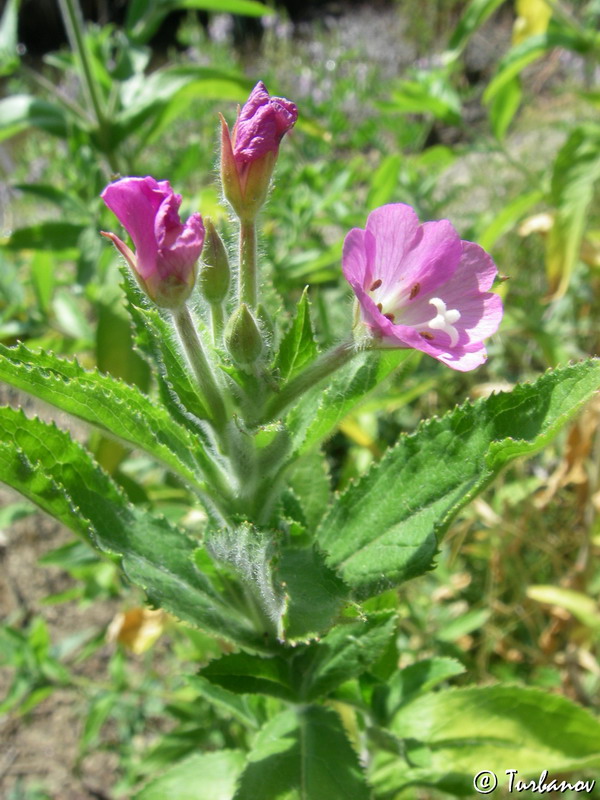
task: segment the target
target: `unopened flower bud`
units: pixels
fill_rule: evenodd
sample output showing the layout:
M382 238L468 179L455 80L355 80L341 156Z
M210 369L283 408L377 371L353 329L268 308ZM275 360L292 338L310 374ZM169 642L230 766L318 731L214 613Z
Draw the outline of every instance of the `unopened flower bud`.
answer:
M232 316L227 325L225 333L225 340L227 348L235 362L243 366L253 364L261 355L263 348L263 343L260 330L251 312L246 305L242 304Z
M239 113L231 135L225 119L221 117L222 132L221 153L221 175L224 194L240 219L253 220L266 199L281 140L285 134L295 124L298 114L295 104L283 98L270 97L263 83L259 82L254 88L246 103Z
M224 244L212 220L206 217L204 221L206 232L204 246L202 252L202 263L200 275L200 285L203 295L211 305L221 304L226 298L230 283L230 269L228 255Z

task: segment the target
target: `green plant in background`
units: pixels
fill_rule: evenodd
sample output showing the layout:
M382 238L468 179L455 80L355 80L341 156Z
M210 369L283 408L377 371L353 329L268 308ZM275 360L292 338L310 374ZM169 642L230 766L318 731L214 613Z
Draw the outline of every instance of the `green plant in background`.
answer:
M357 298L354 332L346 341L318 353L306 292L287 327L271 323L256 244L258 213L265 200L282 137L297 120L293 103L270 96L259 82L231 130L222 124L221 173L223 191L238 219L238 256L232 288L227 250L211 225L200 282L195 267L205 240L205 228L198 212L180 221L181 196L153 178L124 178L108 185L102 197L130 233L136 251L114 234L107 234L130 267L125 286L137 344L156 375L158 394L152 398L138 387L44 351L3 347L0 377L148 454L176 477L190 507L201 506L207 518L198 536L192 536L145 505L135 505L85 449L59 428L6 407L2 413L1 478L122 565L129 580L143 588L151 602L234 647L200 671L201 696L231 713L244 729L221 743L217 752L194 753L137 792L140 799L169 794L180 797L391 797L407 785L432 785L454 793L469 793L483 762L500 776L511 767L527 778L550 765L560 771L599 767L600 723L568 700L525 688L501 686L432 691L463 670L456 661L434 657L400 670L395 633L398 596L390 590L430 570L442 535L458 511L487 486L508 462L543 448L600 386L600 368L594 359L550 372L531 384L460 407L397 441L378 463L338 495L332 497L326 462L318 447L352 409L416 348L461 372L473 369L485 360L484 339L496 330L502 313L499 297L489 291L497 270L480 246L460 240L448 221L420 224L413 210L402 204L384 205L369 216L365 230L355 227L344 240L343 271ZM113 702L107 694L87 720L101 719Z
M429 596L451 581L446 564L407 587L405 579L425 570L450 519L511 459L544 447L598 385L596 362L585 362L427 424L383 455L402 429L412 429L434 390L442 410L466 389L462 374L440 383L429 359L403 361L407 351L360 352L334 376L325 395L319 385L288 410L305 369L314 380L336 365L322 356L348 332L349 315L338 280L343 231L364 223L365 210L399 200L412 202L421 217L441 216L448 197L439 180L461 152L446 146L425 147L433 118L448 126L462 126L461 57L468 40L498 3L470 3L447 49L447 63L394 86L391 104L378 103L377 160L367 153L373 132L367 122L345 133L344 114L331 115L335 141L328 141L327 109L307 99L312 118L304 122L306 164L284 158L259 259L272 267L276 293L261 266L260 305L254 302L255 231L243 230L240 265L245 304L237 304L237 259L231 256L232 225L219 214L215 190L188 178L189 168L211 170L213 144L184 146L161 174L177 174L192 186L186 211L208 208L218 225L209 223L200 276L189 303L193 325L180 314L178 336L171 327L171 313L154 308L130 282L125 285L140 359L124 343L130 334L112 258L99 244L98 192L111 176L106 142L112 142L123 173L147 172L173 124L196 96L241 100L248 84L235 69L200 71L180 65L149 72L145 44L164 7L132 4L125 32L91 29L86 35L91 63L108 64L109 78L92 69L99 95L117 111L111 135L103 141L84 91L88 126L61 128L74 162L65 171L73 185L64 193L26 184L27 194L57 203L77 229L51 222L12 233L5 249L8 334L66 355L94 347L99 370L138 385L141 391L48 354L35 356L24 349L7 349L3 378L94 424L105 437L93 444L98 462L115 477L112 485L78 445L52 427L5 412L7 479L88 539L112 556L58 553L53 559L83 580L82 595L90 599L118 591L116 560L153 601L219 637L214 640L183 624L172 628L175 656L188 672L212 659L199 675L167 687L125 675L121 654L115 655L111 686L84 686L89 705L81 752L96 746L102 725L112 719L124 744L142 732L151 713L170 715L176 726L147 754L123 744L121 792L169 767L140 791L139 797L231 797L239 774L237 797L296 796L392 797L425 784L455 794L469 793L483 761L503 779L505 770L522 762L508 747L518 741L529 771L596 769L598 727L593 718L568 701L531 689L466 686L463 661L471 678L530 679L543 686L542 675L490 663L488 673L458 646L461 637L492 627L498 610L482 607L479 595L498 550L511 557L504 527L518 517L526 486L541 485L524 467L510 466L490 510L498 516L485 538L462 549L459 562L474 573L469 610L459 617L450 605L432 609ZM6 662L16 666L11 708L27 710L57 687L78 685L68 668L72 652L92 653L102 636L55 653L43 641L37 621L7 648ZM577 126L556 163L551 190L579 214L569 252L578 257L584 216L592 211L597 150L593 125ZM489 249L550 194L549 170L492 220L485 211L474 218L471 236ZM527 324L537 324L535 370L561 360L562 345L579 346L511 287L508 308L524 304ZM493 131L508 164L518 161L507 139L518 101L490 105ZM525 359L508 336L503 352L490 363L490 375L514 374ZM39 315L23 322L24 297L12 277L30 267ZM539 577L530 597L580 610L576 597L552 594ZM77 280L83 291L72 300L73 276L52 268L66 257L79 258ZM406 537L412 545L396 564L380 546ZM202 343L204 362L181 360L180 342ZM225 427L234 430L230 449L220 431L218 395L226 386ZM449 543L458 552L464 525L481 525L471 509ZM139 93L153 106L134 117L126 106ZM83 75L78 50L55 64ZM570 744L549 732L568 724L575 733ZM347 95L340 80L331 102L334 111ZM185 517L189 507L205 510L193 528ZM321 284L310 299L298 291L308 281ZM579 303L576 271L566 302ZM375 423L380 408L393 410L391 421ZM91 300L98 326L95 333L84 299ZM122 461L131 445L146 457ZM353 445L332 434L340 423ZM242 211L235 184L227 196ZM452 330L446 302L440 323ZM381 595L383 573L393 588ZM408 130L418 134L405 153ZM121 60L133 74L112 69ZM245 180L236 169L225 181ZM399 131L398 112L408 121Z

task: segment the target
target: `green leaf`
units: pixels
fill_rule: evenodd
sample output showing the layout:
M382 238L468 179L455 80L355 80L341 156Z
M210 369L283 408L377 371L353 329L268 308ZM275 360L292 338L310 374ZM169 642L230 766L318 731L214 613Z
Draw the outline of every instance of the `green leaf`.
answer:
M282 339L274 366L278 371L282 382L287 382L295 376L317 356L317 347L315 341L311 322L308 295L308 287L305 287L297 306L296 314L290 327Z
M398 189L400 168L402 164L402 157L397 153L392 153L384 158L379 166L371 178L369 191L365 205L366 208L376 208L390 202L396 196Z
M47 250L59 252L77 249L79 242L79 237L85 228L84 224L62 221L50 221L14 230L8 238L2 241L2 247L11 250Z
M307 454L296 461L290 471L287 482L300 502L303 518L310 532L314 531L322 518L331 500L331 484L325 457L318 450Z
M277 656L267 658L240 652L223 656L222 658L211 661L200 673L201 677L231 692L239 694L263 694L291 701L298 699L295 689L291 682L289 664L284 658Z
M134 324L136 345L142 355L156 374L161 401L175 419L181 424L187 427L196 435L204 436L200 421L207 413L200 400L184 361L181 357L180 345L176 338L175 330L161 315L156 308L152 308L133 281L126 277L123 285L128 299L128 310Z
M392 612L373 613L366 619L338 625L319 641L313 644L294 661L294 671L299 675L302 699L313 700L326 695L346 681L359 676L383 655L388 643L396 628L396 615Z
M415 749L414 768L401 777L395 791L410 782L433 784L447 791L472 794L474 776L483 769L493 771L507 786L506 769L516 769L520 778L539 776L545 768L554 773L600 767L600 723L587 711L563 697L538 690L513 686L493 686L451 690L425 695L401 708L392 721L391 729L397 736L426 745L419 752Z
M505 83L499 91L495 94L490 103L490 122L494 136L500 141L504 139L507 131L520 105L523 94L519 77L517 76Z
M0 407L0 479L103 551L122 556L123 568L130 579L145 590L151 602L218 636L259 649L264 647L263 639L242 614L232 610L224 603L208 577L194 566L193 556L198 544L166 521L129 504L119 488L91 458L88 452L65 432L36 418L27 419L22 412Z
M529 37L519 44L511 48L500 61L497 72L484 91L482 99L485 104L490 103L493 99L504 87L508 83L521 73L524 68L537 59L554 48L563 48L583 53L586 48L585 42L566 30L557 30Z
M448 45L449 54L451 58L457 58L464 49L469 40L472 35L496 9L504 0L472 0L467 6L458 24L455 28Z
M536 585L527 588L527 596L538 602L555 606L566 610L583 624L593 630L600 630L600 612L597 602L586 594L570 589L549 585Z
M202 698L220 710L225 712L248 728L256 729L259 724L256 716L251 709L248 699L225 689L216 683L212 683L201 675L187 676L187 682L198 691Z
M30 127L37 127L55 136L66 137L69 128L66 116L60 108L52 104L28 95L15 95L0 100L0 142L17 134Z
M373 698L373 704L377 712L377 716L387 724L400 707L429 692L443 682L465 672L464 666L455 659L447 658L433 658L423 660L397 671L386 684L376 688Z
M530 455L548 444L560 429L600 387L600 360L591 360L546 373L534 383L517 386L512 392L498 394L458 408L441 418L426 422L414 435L402 437L370 471L345 491L333 506L317 532L318 544L328 554L327 561L359 597L368 597L423 573L431 568L439 539L459 510L489 484L503 466L516 457Z
M326 565L323 554L312 546L307 548L282 547L277 567L276 575L286 594L286 601L283 618L281 623L282 635L286 640L292 642L305 641L321 634L329 628L340 611L349 594L348 589L333 570Z
M401 113L416 114L430 114L435 118L443 121L450 125L459 124L461 117L461 105L459 96L451 86L443 73L424 73L418 76L418 80L399 82L393 92L389 108Z
M96 370L85 370L75 361L69 361L44 352L34 353L22 345L12 348L0 347L0 379L37 397L95 426L100 430L145 450L197 488L204 489L204 484L198 477L202 469L212 470L212 465L200 442L171 418L163 408L155 404L137 388Z
M19 65L19 58L17 50L18 36L18 11L21 0L8 0L4 9L0 23L0 76L5 76L14 72Z
M408 350L391 350L379 353L367 353L356 356L353 361L336 374L324 392L320 389L305 396L302 403L295 407L288 416L288 423L300 453L305 453L332 434L346 415L362 401L394 371L398 366L411 357L414 351Z
M600 126L591 124L581 126L572 131L567 140L559 152L554 165L551 188L551 200L556 209L553 225L547 237L546 262L547 272L551 288L560 297L568 287L570 277L579 255L589 208L594 197L595 185L600 179Z
M133 800L165 800L169 798L181 800L232 800L235 788L236 779L243 769L245 758L243 752L238 750L221 750L217 752L196 753L169 768L165 773L153 779L133 796Z
M535 190L524 194L520 195L503 207L501 211L495 215L493 221L481 232L477 238L478 243L486 250L490 250L501 236L514 228L514 227L523 217L532 208L543 199L544 193L540 190Z
M314 706L306 706L284 711L269 721L259 733L249 756L248 765L242 775L234 800L323 800L327 798L342 798L346 800L369 800L371 795L356 756L347 739L339 718L332 710Z

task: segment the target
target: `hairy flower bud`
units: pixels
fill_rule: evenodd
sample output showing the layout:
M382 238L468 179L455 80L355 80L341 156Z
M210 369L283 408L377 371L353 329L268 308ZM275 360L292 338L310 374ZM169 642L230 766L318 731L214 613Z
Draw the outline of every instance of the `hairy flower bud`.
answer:
M263 343L260 330L251 312L246 305L242 304L232 316L227 325L225 333L225 342L228 350L235 362L243 366L253 364L261 355L263 348Z
M221 304L226 298L230 283L230 269L228 255L224 244L214 224L211 219L207 218L204 220L206 235L202 255L202 262L200 274L200 285L203 295L211 305Z
M263 83L259 82L254 88L243 108L239 111L236 123L231 134L225 119L221 116L222 135L221 148L221 175L224 194L241 220L253 220L266 199L270 181L277 157L281 140L296 122L298 114L296 105L284 98L270 97Z
M194 287L196 276L196 265L202 249L205 231L200 213L193 213L183 225L178 214L182 198L173 192L168 181L157 181L149 176L144 178L130 177L116 181L105 188L100 196L128 232L135 246L135 253L114 233L102 233L112 241L128 263L142 288L157 305L168 308L177 308L186 300Z

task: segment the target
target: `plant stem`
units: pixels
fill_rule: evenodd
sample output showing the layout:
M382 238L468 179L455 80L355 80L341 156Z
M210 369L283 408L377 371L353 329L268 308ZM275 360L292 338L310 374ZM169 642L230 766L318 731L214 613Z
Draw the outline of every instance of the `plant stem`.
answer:
M206 406L216 428L219 432L223 432L227 421L227 414L224 402L191 315L187 306L183 304L179 309L173 311L173 319L198 384L199 394Z
M240 227L239 281L239 298L240 306L243 302L252 310L256 307L257 301L257 264L256 241L256 226L254 220L250 221L240 220Z
M221 338L223 333L224 323L224 315L222 303L212 303L210 306L210 316L213 339L213 343L217 345L221 342Z
M112 171L117 172L118 168L109 144L109 123L105 115L91 65L91 60L85 37L83 19L78 0L59 0L59 5L71 48L78 58L82 72L84 89L96 120L102 149L109 161Z
M353 340L347 340L324 353L304 370L283 387L268 405L264 417L260 424L266 424L276 417L301 395L347 363L359 352Z

